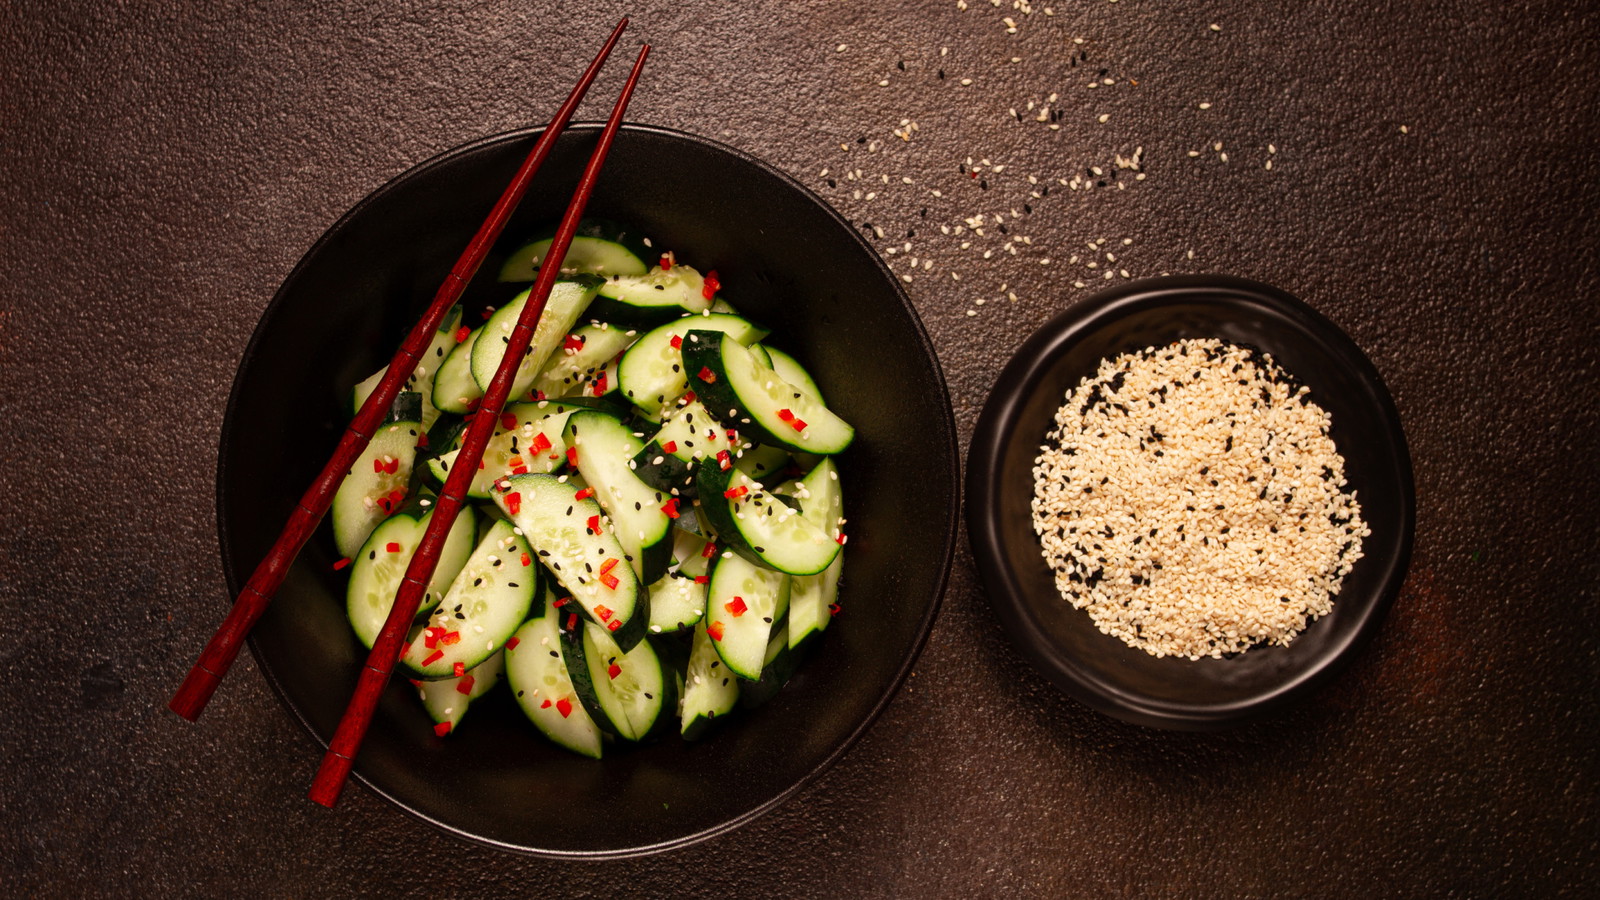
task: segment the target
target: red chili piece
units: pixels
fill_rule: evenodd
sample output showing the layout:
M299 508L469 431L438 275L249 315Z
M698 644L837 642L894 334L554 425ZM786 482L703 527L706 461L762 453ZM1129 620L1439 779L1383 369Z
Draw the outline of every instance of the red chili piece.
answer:
M594 495L595 493L594 489L590 487L586 487L579 490L575 493L575 499L581 500L586 499Z
M671 254L662 254L660 258L659 268L664 271L670 271L673 265L673 259Z
M621 667L617 664L613 663L608 666L608 674L609 678L614 680L621 672Z
M731 454L724 450L717 454L716 458L722 471L726 471L731 468L732 464L731 459Z
M710 579L708 575L700 575L694 577L694 582L698 584L708 584Z
M461 326L455 334L455 342L460 343L466 339L471 333L471 329L466 326Z
M520 553L520 562L522 566L526 567L531 565L531 556L527 553Z
M546 709L551 707L552 703L549 699L545 699L542 703L540 709Z
M673 335L669 342L672 348L676 350L681 350L682 344L682 337L677 335Z
M518 421L515 415L511 413L503 413L500 420L502 428L509 431L514 429L518 426Z
M607 558L602 564L599 570L601 574L605 574L609 572L618 565L619 561L615 558Z
M511 637L504 646L507 651L514 650L520 643L520 638Z
M460 640L460 633L456 631L452 631L440 637L440 643L446 646L457 644Z
M618 630L622 624L620 620L613 620L607 625L608 631L614 632Z
M597 397L602 396L606 393L607 387L607 372L603 368L596 376L593 382L593 395Z
M710 370L708 366L703 366L701 370L697 373L697 377L702 381L708 383L714 383L716 380L716 374Z
M513 492L505 494L505 504L508 511L511 515L516 515L520 512L521 499L520 492Z
M451 730L451 724L448 722L443 722L435 725L433 730L436 735L441 738L447 735Z
M337 561L333 564L333 568L335 571L340 570L350 565L352 561L348 556Z
M796 418L791 425L797 432L804 431L808 424L803 420Z
M707 632L708 636L717 641L721 641L723 637L723 627L721 622L712 622L707 627Z
M572 710L572 704L567 698L563 698L556 703L556 708L563 718L569 717Z
M458 678L459 678L465 675L465 667L463 662L457 661L453 666L453 675Z
M470 695L475 683L475 676L469 675L461 677L457 684L456 690L463 695Z
M442 658L444 654L442 650L436 650L422 661L422 666L428 666Z
M583 348L586 342L583 337L573 334L569 334L565 337L563 346L566 351L575 352Z
M786 408L782 408L777 411L777 415L779 419L785 422L790 422L794 421L795 417L791 410Z
M707 300L712 300L721 286L720 280L716 270L709 270L704 277L704 284L702 290L702 297Z
M671 498L664 504L660 508L662 512L670 518L675 519L680 516L677 505L677 498Z
M599 575L599 579L608 590L615 590L619 586L620 582L617 576L607 573Z
M601 533L600 524L600 515L589 516L587 522L587 528L590 533L597 535Z
M701 553L702 558L711 559L716 553L716 545L712 542L708 541L703 549Z
M669 441L661 445L661 449L667 453L675 453L677 448L676 441Z
M724 497L731 499L737 499L744 496L748 493L748 488L741 484L724 492Z
M578 455L576 447L568 447L566 453L567 459L570 465L575 466L578 464Z
M603 605L596 605L594 609L595 615L599 617L601 621L609 621L614 613L609 608Z
M738 596L734 596L731 600L724 605L725 609L734 617L741 617L748 609L747 604Z
M401 550L401 545L397 542L388 542L385 547L386 552L391 553L399 553Z

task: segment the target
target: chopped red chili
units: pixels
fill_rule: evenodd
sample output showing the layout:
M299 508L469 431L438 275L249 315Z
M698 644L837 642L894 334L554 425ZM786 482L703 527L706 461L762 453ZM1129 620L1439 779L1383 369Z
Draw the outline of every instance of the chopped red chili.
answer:
M553 601L553 607L559 609L571 602L571 597L564 597Z
M698 584L708 584L710 579L707 575L694 576L694 582Z
M701 556L708 559L712 558L716 552L716 546L714 542L708 541L701 552Z
M601 533L600 522L600 515L589 516L587 522L587 528L589 532L597 535Z
M575 492L575 499L582 500L594 496L595 492L592 487L585 487Z
M601 621L609 621L614 613L609 608L603 605L596 605L594 609L595 615L599 617Z
M520 554L520 562L522 566L526 567L531 565L531 556L525 552Z
M531 442L531 446L534 451L539 452L549 449L552 445L549 439L543 432L539 432L533 438Z
M615 679L621 672L621 666L615 663L613 663L608 666L608 675L610 679Z
M777 415L780 420L787 422L792 422L795 417L791 410L786 408L782 408L777 411Z
M661 255L659 264L659 268L665 272L670 270L673 265L673 257L671 253Z
M333 569L337 571L342 569L350 565L352 561L348 556L337 561L333 565Z
M444 654L442 650L436 650L422 661L422 666L428 666L442 658Z
M504 644L506 651L514 650L520 643L520 638L516 637L512 637Z
M617 566L620 561L615 558L607 558L602 564L599 570L601 574L607 573Z
M540 709L546 709L551 707L553 702L546 698L542 703Z
M386 543L385 550L389 553L399 553L401 550L401 545L397 542L391 542Z
M461 637L459 632L455 631L451 631L440 638L440 643L446 646L452 645L458 643Z
M682 345L682 337L677 335L673 335L670 340L670 344L673 349L681 349Z
M614 632L618 630L622 624L621 620L613 620L607 625L608 631Z
M475 676L469 675L461 677L457 684L456 689L459 693L470 696L472 690L475 683Z
M606 393L608 380L606 370L602 369L594 378L592 386L594 396L598 397L602 396Z
M725 609L734 617L741 617L748 609L747 604L738 596L734 596L731 600L724 604Z
M465 667L463 662L458 661L453 664L453 675L458 678L463 676L465 673Z
M569 717L572 710L572 705L569 699L563 698L556 703L556 708L563 718Z
M678 499L674 497L670 499L660 507L661 511L670 518L677 519L680 515L677 505Z
M804 431L808 424L803 420L797 418L793 421L792 426L797 432Z
M520 510L521 498L520 492L510 492L505 495L505 503L507 511L513 516L518 514Z
M682 403L686 405L693 402L697 399L696 394L692 391L686 391L682 399Z
M731 454L725 450L717 454L716 458L722 471L726 471L732 467Z
M567 623L566 630L569 632L573 631L577 626L578 620L578 615L575 613L569 613Z
M615 590L619 586L620 582L617 576L607 573L599 575L600 580L605 587L610 590Z
M435 725L433 730L436 735L441 738L447 735L451 730L451 724L448 722L442 722Z
M466 326L462 326L455 332L455 342L459 343L465 340L471 333L471 329Z
M723 626L721 622L712 622L706 628L708 636L717 641L721 641L723 637Z
M744 485L739 485L724 491L724 497L731 499L737 499L748 494L748 487Z
M373 471L377 474L382 474L384 471L384 464L381 458L374 458L373 463Z
M716 374L707 366L703 366L701 370L697 373L697 377L702 381L708 383L714 383L716 380Z
M566 453L567 459L570 465L576 466L578 463L578 453L576 447L568 447Z
M675 453L677 449L676 441L669 440L664 444L661 445L661 449L667 453Z
M574 352L580 350L584 347L586 342L584 338L578 335L572 334L568 334L564 340L563 346L565 351Z
M709 270L704 277L704 283L702 289L702 297L707 300L712 300L721 286L720 280L716 270Z

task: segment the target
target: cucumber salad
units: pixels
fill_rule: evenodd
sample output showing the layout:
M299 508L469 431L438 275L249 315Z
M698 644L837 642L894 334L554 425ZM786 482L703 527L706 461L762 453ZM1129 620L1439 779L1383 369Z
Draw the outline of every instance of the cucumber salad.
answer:
M836 613L845 522L835 455L851 444L854 429L828 408L817 384L796 358L765 342L769 334L723 299L715 271L701 272L611 226L588 225L575 237L470 488L471 502L452 527L400 662L442 738L456 729L471 706L502 682L537 729L562 747L598 759L609 744L636 742L672 731L693 740L734 710L766 701L781 688ZM508 336L530 293L525 290L472 324L455 308L336 497L331 516L340 569L348 569L347 612L355 636L371 648L459 450L465 425L499 366ZM546 236L516 250L499 271L503 283L533 282L551 240ZM351 391L354 410L385 372L381 370Z

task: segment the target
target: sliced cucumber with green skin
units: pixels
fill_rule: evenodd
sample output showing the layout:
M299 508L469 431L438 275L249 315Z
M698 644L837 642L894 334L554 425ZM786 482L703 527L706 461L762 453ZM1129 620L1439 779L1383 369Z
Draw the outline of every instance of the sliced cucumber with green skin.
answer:
M462 316L462 307L458 303L449 310L417 365L405 382L404 389L418 393L421 398L421 421L424 431L431 429L439 414L439 409L432 403L432 393L437 370L456 345L455 334ZM352 391L352 416L357 412L387 371L387 364L367 379L357 384Z
M705 297L705 280L699 271L689 265L675 264L664 270L659 265L640 275L629 276L617 274L611 277L600 288L592 309L597 317L629 327L648 328L679 317L685 312L697 313L709 310L713 301Z
M737 469L724 470L714 461L701 460L698 473L699 508L724 544L752 563L795 575L811 575L825 570L839 553L841 545L820 527L797 513L781 500Z
M789 648L799 651L814 641L829 625L837 599L844 554L842 550L826 570L814 575L796 576L793 581L788 626ZM798 497L802 505L802 516L814 523L837 543L843 534L844 524L842 494L836 465L832 459L825 458L805 476L779 486L774 492Z
M680 715L680 732L685 739L698 740L718 721L733 710L739 698L739 681L723 664L714 642L707 634L704 620L695 626L685 678Z
M411 477L418 437L422 433L420 420L389 422L380 426L338 488L331 506L331 523L338 551L342 557L352 557L360 550L375 527L403 504Z
M774 371L761 365L745 346L720 332L690 331L683 344L683 360L690 387L713 414L730 427L738 429L745 438L802 452L830 454L844 450L853 440L854 429L826 407L820 399L783 380Z
M768 357L767 367L772 369L785 381L821 400L823 395L813 378L805 368L793 357L777 348L762 345Z
M609 629L617 643L626 650L638 643L646 635L649 618L648 595L643 589L611 524L592 497L579 499L574 484L551 474L515 475L496 483L490 493L496 504L520 528L540 561L588 619Z
M561 350L554 352L532 384L531 389L535 395L553 398L581 395L594 380L596 375L632 344L638 335L629 329L601 322L579 326L563 339ZM615 382L615 373L611 372L611 381ZM590 314L596 312L591 302Z
M479 468L468 487L468 497L488 499L490 487L496 479L523 472L542 473L554 471L566 463L566 444L562 435L568 416L581 408L575 405L551 401L507 404L484 451ZM458 455L463 431L457 434L455 447L427 461L430 474L442 485L448 477L450 467Z
M652 633L670 633L685 630L704 618L706 599L706 587L690 575L669 572L649 586L651 616L650 629Z
M466 414L473 409L484 394L472 376L472 355L477 340L482 332L482 328L472 330L449 350L435 372L431 396L432 403L439 411L457 414Z
M443 734L451 734L459 725L473 701L487 693L501 680L505 667L503 652L497 652L461 676L438 681L420 681L416 683L423 706L437 725L447 726Z
M586 621L580 628L562 634L562 652L567 660L574 689L590 716L603 731L623 740L637 742L649 736L671 717L676 708L676 680L648 639L640 641L628 651L622 651L604 627Z
M638 276L647 272L646 264L634 253L621 243L594 236L575 235L561 265L563 274L582 274ZM536 280L540 265L552 242L553 237L543 237L524 245L512 253L502 266L498 278L502 282L527 282Z
M594 295L596 280L588 279L555 282L517 371L508 397L519 398L527 395L533 382L587 308ZM532 290L520 293L509 303L497 310L484 325L472 351L471 374L481 392L486 391L505 354L505 348Z
M559 625L559 611L553 607L555 593L547 592L542 609L543 614L524 623L506 644L506 675L508 684L524 713L544 735L557 744L585 756L597 759L602 757L602 738L600 730L588 714L574 689L562 648Z
M738 677L754 681L761 677L767 645L775 623L788 611L790 576L755 564L735 554L725 552L717 558L711 572L707 595L706 630L724 664Z
M714 458L725 452L732 456L742 446L696 399L678 407L671 412L641 451L634 456L635 472L642 480L654 487L688 499L696 496L694 480L696 460L706 457Z
M646 413L658 418L688 390L681 348L687 348L687 336L691 330L709 331L728 334L737 343L753 343L766 336L766 331L738 316L705 313L684 317L661 325L642 336L624 356L619 371L620 386L624 396Z
M453 677L457 665L470 670L501 648L528 615L535 597L540 595L539 567L533 564L532 549L508 521L498 521L487 531L429 620L420 647L414 642L402 656L402 662L415 677L433 679Z
M568 447L575 451L576 467L594 493L595 499L613 522L617 536L642 582L648 584L661 577L670 561L670 517L663 508L673 498L643 481L635 473L633 459L643 448L643 441L617 418L596 410L581 410L571 414L566 423L563 437Z
M347 616L354 632L363 645L370 649L387 620L407 568L431 518L432 507L414 501L379 524L353 559L347 589ZM437 606L472 553L476 538L475 517L469 509L458 515L447 536L417 614L425 614Z
M734 461L735 468L758 481L774 473L788 469L792 464L792 460L788 452L778 447L766 445L750 445L743 448Z
M742 707L751 708L762 705L772 699L787 682L796 670L801 655L790 647L788 622L786 618L775 627L766 647L761 678L756 682L739 682L739 703Z

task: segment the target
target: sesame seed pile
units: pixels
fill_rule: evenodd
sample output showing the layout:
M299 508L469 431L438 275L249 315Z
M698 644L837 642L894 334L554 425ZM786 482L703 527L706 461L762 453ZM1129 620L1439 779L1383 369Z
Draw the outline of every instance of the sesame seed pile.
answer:
M1264 353L1211 339L1185 341L1110 358L1068 393L1034 465L1033 523L1062 597L1089 613L1099 630L1158 657L1219 657L1261 644L1286 645L1312 621L1328 612L1368 533L1354 493L1345 491L1344 462L1329 435L1330 417Z

